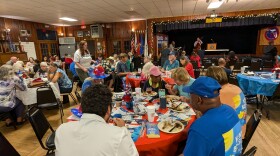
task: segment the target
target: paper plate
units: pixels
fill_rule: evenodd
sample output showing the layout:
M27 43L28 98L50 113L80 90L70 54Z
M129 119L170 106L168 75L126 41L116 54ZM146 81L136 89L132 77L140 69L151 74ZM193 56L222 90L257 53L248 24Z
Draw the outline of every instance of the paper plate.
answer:
M178 133L184 130L184 126L181 122L177 121L174 122L174 124L177 123L181 125L181 128L174 128L170 133L169 131L174 127L170 125L168 126L166 126L163 130L164 122L164 121L161 122L159 122L158 125L159 130L166 133L173 134Z
M147 96L156 96L157 94L157 92L152 91L149 95L147 92L143 92L142 95L142 96L146 97Z
M183 103L178 107L186 107L184 109L180 111L175 109L172 109L170 106L169 109L175 112L181 113L185 112L190 109L189 105L187 103L183 102L173 102L177 105L180 105L178 104Z

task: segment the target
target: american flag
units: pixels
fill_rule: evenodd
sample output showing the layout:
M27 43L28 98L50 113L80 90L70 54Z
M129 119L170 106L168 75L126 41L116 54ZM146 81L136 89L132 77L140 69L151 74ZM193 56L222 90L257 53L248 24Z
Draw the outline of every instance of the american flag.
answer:
M134 52L135 44L135 42L134 33L131 33L131 52Z

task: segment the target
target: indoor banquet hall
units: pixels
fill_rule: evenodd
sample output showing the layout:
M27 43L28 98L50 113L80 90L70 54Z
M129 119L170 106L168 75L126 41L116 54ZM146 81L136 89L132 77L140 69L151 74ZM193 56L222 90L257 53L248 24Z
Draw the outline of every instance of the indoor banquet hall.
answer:
M280 0L24 0L0 0L0 156L179 156L280 156Z

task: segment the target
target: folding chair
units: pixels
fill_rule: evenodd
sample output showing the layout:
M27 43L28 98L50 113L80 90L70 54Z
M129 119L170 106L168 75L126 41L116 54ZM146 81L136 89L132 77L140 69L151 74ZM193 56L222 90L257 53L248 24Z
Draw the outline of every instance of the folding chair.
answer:
M12 120L14 120L13 115L12 116L11 112L7 112L3 113L0 113L0 121L5 120L8 118ZM16 122L15 121L12 123L15 130L17 129Z
M63 118L62 118L64 114L63 111L63 106L60 100L56 98L54 93L51 87L43 86L44 87L37 88L37 102L36 107L40 109L55 107L58 107L60 111L61 122L63 123Z
M241 71L241 66L242 68L244 66L243 62L236 62L235 64L232 72L235 73L240 73Z
M267 71L271 71L273 68L273 61L271 60L264 60L263 63L263 70Z
M252 60L251 65L249 69L251 71L261 71L262 70L261 66L262 68L261 64L262 63L257 61L253 61Z
M70 95L73 100L76 104L78 104L77 100L78 102L78 99L76 100L75 96L72 94L76 92L77 89L77 87L75 91L74 89L74 85L78 83L79 82L76 82L72 81L72 88L70 93L62 93L59 95L63 96L67 96L65 95L69 96Z
M254 156L257 150L257 147L254 146L247 151L247 152L242 155L243 156Z
M0 131L0 151L1 155L6 156L20 156L20 155L16 150L10 143L3 135Z
M55 149L55 145L54 141L55 137L55 132L54 130L49 123L44 115L40 110L35 108L36 107L32 107L28 110L27 114L29 121L30 122L38 140L40 144L43 149L47 150L47 155L53 154ZM42 139L48 131L49 129L51 132L51 133L47 138L45 144L43 143Z
M242 151L243 154L250 141L260 121L262 116L262 114L259 109L255 110L253 114L248 121L246 125L246 130L244 139L242 141L242 146L243 148Z

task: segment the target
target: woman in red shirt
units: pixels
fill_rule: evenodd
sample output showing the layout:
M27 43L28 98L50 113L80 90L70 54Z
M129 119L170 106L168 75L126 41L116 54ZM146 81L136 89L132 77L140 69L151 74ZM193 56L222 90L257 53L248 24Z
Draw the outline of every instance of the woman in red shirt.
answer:
M193 66L189 61L188 57L186 56L181 56L180 61L180 62L182 65L187 71L189 75L193 78L195 78Z
M197 62L198 69L199 68L201 68L201 65L200 60L201 60L199 56L200 55L197 55L196 51L195 53L195 49L194 51L191 55L190 60L193 61Z

